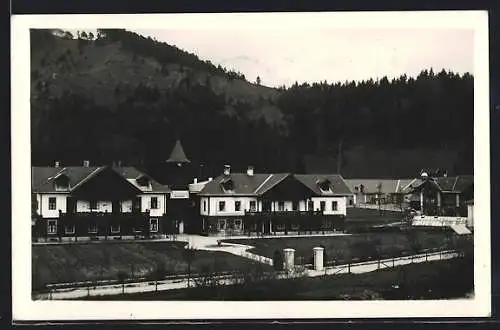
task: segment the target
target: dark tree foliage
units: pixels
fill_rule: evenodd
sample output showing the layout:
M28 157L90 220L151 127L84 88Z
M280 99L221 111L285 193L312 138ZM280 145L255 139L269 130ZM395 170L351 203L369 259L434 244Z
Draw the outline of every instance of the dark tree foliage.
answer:
M97 105L91 93L74 89L55 95L49 92L50 79L38 72L33 71L32 123L32 159L34 165L52 164L55 159L68 164L80 164L82 159L88 159L95 163L110 163L118 159L130 164L140 163L153 164L166 160L175 139L180 138L188 157L194 164L203 163L205 175L219 175L223 164L231 164L235 171L244 171L247 165L253 165L260 171L300 172L304 170L304 155L335 155L359 144L374 149L402 150L414 147L458 151L460 163L456 172L473 173L473 77L469 74L460 75L444 70L436 74L431 70L424 70L414 79L404 75L395 79L384 78L359 82L296 84L288 88L281 87L272 102L284 115L284 123L270 123L262 117L251 117L247 115L255 110L256 104L234 96L229 97L214 90L215 80L208 78L200 82L188 74L180 83L164 89L151 82L139 81L124 81L112 87L116 103L113 107ZM152 58L159 62L163 75L169 75L167 66L172 63L182 67L187 73L207 72L212 76L221 76L227 79L245 79L242 75L213 64L170 45L123 30L116 29L98 30L96 41L78 39L80 51L85 52L85 45L119 42L126 51L139 59ZM31 30L32 47L49 44L54 41L51 30ZM73 57L68 53L59 59L64 63ZM261 97L257 104L271 104Z

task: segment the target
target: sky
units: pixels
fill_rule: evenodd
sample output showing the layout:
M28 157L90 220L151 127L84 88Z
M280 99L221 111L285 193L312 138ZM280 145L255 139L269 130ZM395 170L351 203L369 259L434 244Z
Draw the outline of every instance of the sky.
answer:
M316 28L299 30L271 29L190 29L159 29L142 30L130 29L136 33L163 41L195 54L202 60L209 60L216 65L220 64L228 69L242 72L249 81L255 81L258 75L263 85L275 87L283 85L289 86L294 83L326 81L330 83L356 80L376 79L385 76L390 78L402 75L415 76L422 70L431 68L436 72L446 69L462 74L468 72L473 74L474 52L474 30L461 28Z

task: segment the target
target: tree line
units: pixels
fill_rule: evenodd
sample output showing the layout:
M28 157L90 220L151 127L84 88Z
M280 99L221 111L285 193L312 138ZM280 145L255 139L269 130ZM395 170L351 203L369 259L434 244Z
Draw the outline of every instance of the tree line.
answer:
M424 70L416 77L401 76L393 79L384 78L359 82L299 84L280 88L276 100L260 100L278 107L283 114L283 122L268 122L263 115L251 119L246 115L255 109L256 104L215 92L208 78L204 85L185 76L180 83L167 89L141 81L115 85L115 106L97 105L91 93L66 90L58 96L51 94L45 85L36 87L37 98L32 98L32 158L34 164L52 164L55 159L67 164L81 163L82 158L89 159L94 163L109 163L118 159L130 164L152 164L167 158L174 141L179 137L188 156L195 164L203 163L205 170L218 174L222 165L228 163L240 170L251 164L261 171L303 171L305 155L339 155L357 145L363 145L375 149L396 150L421 147L432 149L460 151L463 172L472 172L474 102L473 95L473 76L443 70L437 73L431 70ZM160 63L176 63L215 75L224 75L228 79L246 79L241 75L215 66L173 46L123 30L100 29L93 42L120 42L125 50L141 56L154 58ZM32 30L32 47L50 40L46 31ZM91 42L87 33L84 42Z

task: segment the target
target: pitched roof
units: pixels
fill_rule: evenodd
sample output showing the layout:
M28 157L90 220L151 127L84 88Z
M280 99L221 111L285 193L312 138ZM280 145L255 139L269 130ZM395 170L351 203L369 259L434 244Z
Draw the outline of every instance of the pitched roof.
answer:
M171 163L190 163L190 161L186 156L182 146L179 140L177 140L171 153L169 158L168 158L166 162Z
M247 173L231 173L229 176L221 175L206 184L204 188L201 191L199 195L225 195L229 194L234 195L246 195L253 196L261 194L270 189L289 174L268 174L256 173L250 177ZM233 190L230 192L225 192L221 184L224 180L231 179L233 182Z
M353 192L356 190L355 187L358 187L362 184L364 187L364 193L369 194L374 193L378 193L378 185L380 184L381 193L385 194L396 193L409 193L412 185L418 185L420 179L361 179L345 179L345 181L350 188Z
M433 184L441 191L460 193L474 185L474 179L473 175L459 175L461 176L448 177L430 178L429 181ZM428 181L422 181L421 179L420 184L414 186L414 188L420 187L423 183Z
M55 192L54 179L59 175L65 175L69 180L70 191L79 186L92 177L100 172L108 166L92 167L75 166L77 167L62 167L58 168L52 167L32 167L32 188L33 192ZM143 191L166 192L170 191L169 187L160 184L148 176L151 184L151 189L134 184L136 179L141 176L147 175L133 167L111 167L119 174L136 187Z
M295 174L294 177L301 182L311 190L317 195L325 196L330 194L323 192L319 187L317 183L326 180L330 181L331 190L333 195L351 195L352 191L351 190L341 175L335 174Z

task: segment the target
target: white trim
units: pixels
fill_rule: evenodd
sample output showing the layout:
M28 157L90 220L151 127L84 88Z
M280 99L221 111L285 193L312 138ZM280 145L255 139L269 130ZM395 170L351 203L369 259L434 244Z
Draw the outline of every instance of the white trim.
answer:
M157 218L150 218L149 220L150 230L148 230L152 233L156 233L159 232L159 219ZM153 223L156 222L156 230L153 230Z
M70 227L67 225L65 225L65 234L75 234L75 224L74 224ZM70 230L69 232L68 228L72 228L71 232Z
M93 222L95 223L90 223L88 229L88 233L90 234L94 234L98 232L98 228L97 223ZM95 230L90 230L93 229L91 225L93 225L91 224L95 225Z
M57 234L57 219L50 219L48 220L47 221L47 234L49 234L53 235ZM55 227L55 232L49 229L53 227ZM55 223L53 224L51 226L51 223Z
M120 225L116 225L116 227L115 225L111 224L110 227L110 232L113 233L120 233L121 229L121 226ZM114 229L114 226L115 228L116 229L117 226L118 230L112 230Z

